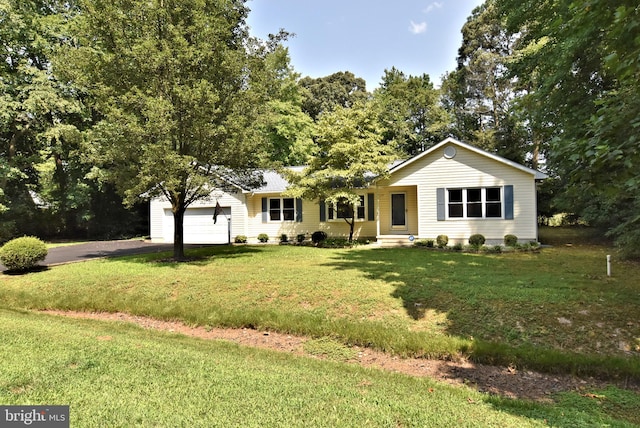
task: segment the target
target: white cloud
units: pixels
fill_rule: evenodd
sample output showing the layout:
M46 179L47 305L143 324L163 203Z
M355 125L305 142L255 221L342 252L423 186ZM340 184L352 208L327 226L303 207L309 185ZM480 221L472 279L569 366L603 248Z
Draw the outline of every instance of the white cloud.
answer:
M425 22L416 23L412 20L410 23L409 31L414 34L421 34L426 32L427 30L427 23Z
M428 13L427 14L433 11L434 10L439 9L443 7L443 3L441 2L437 2L437 1L430 4L424 9L424 13Z

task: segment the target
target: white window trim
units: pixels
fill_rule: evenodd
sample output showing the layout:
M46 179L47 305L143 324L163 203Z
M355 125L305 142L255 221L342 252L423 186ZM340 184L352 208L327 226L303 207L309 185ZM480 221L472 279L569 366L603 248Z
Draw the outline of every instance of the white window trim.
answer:
M269 197L267 200L267 223L278 223L291 222L291 223L295 222L298 214L296 206L295 198L273 197ZM284 200L289 199L293 200L293 220L284 220ZM271 200L280 200L280 206L279 210L280 214L280 220L271 220Z
M445 189L445 216L446 220L457 221L482 220L505 220L505 205L504 186L469 186L467 187L453 187ZM467 189L481 189L481 197L482 217L467 217ZM496 202L494 201L487 201L486 195L487 189L492 188L500 188L500 196L501 216L497 217L486 217L486 206L487 202ZM462 190L462 199L463 217L449 217L449 211L450 202L449 199L449 190ZM460 204L457 201L456 204Z

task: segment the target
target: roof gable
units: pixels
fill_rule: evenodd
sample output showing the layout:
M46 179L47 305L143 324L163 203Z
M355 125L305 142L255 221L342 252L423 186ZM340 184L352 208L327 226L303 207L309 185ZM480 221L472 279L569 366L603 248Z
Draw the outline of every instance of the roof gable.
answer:
M413 163L428 156L442 147L446 145L456 145L475 153L486 157L495 161L533 175L535 179L544 179L548 177L547 175L539 171L527 167L518 163L499 156L449 137L431 148L403 162L393 166L390 169L390 174L400 170Z
M389 172L392 174L428 156L442 147L448 145L456 145L505 165L512 167L529 174L533 175L536 180L548 178L547 175L539 171L532 169L520 164L470 145L459 141L453 138L448 138L427 150L407 160L399 162L394 162L389 168ZM283 175L276 171L272 170L262 170L263 184L260 188L248 189L241 185L235 184L241 191L256 194L283 193L290 184ZM294 166L287 168L297 172L302 172L305 166ZM233 179L228 181L233 184Z

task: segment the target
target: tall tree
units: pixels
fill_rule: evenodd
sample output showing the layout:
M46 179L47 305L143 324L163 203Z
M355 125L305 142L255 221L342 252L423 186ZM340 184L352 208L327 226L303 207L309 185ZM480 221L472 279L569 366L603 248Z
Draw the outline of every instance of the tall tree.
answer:
M271 88L264 60L277 43L260 43L249 38L245 21L248 11L243 0L82 0L82 12L75 24L75 35L68 49L59 59L58 65L78 86L92 97L96 112L101 118L91 134L95 160L101 168L97 174L115 183L129 205L140 199L163 195L171 202L174 219L174 259L184 259L183 220L185 211L194 201L208 197L212 187L227 184L219 178L233 173L235 182L242 181L247 186L257 186L262 179L254 174L263 147L255 122L262 112Z
M306 165L310 155L317 149L312 139L314 123L312 119L302 111L301 107L293 101L273 100L268 103L269 110L263 122L266 134L267 154L269 162L275 164L276 168L280 165Z
M300 80L299 84L305 91L305 99L303 103L303 110L315 120L324 112L328 112L339 106L348 108L360 101L366 100L370 95L366 90L366 83L364 79L356 77L352 72L338 72L328 76L314 79L315 78L306 77Z
M401 152L407 155L412 156L436 144L448 135L451 119L440 103L440 92L433 85L428 75L416 76L408 76L394 67L390 70L386 70L380 87L374 91L374 98L380 107L381 114L380 121L385 124L386 131L384 139L387 143L392 144Z
M319 149L317 153L311 157L309 164L302 173L288 172L288 178L292 184L287 192L291 196L312 200L318 199L334 206L341 211L341 216L350 227L349 242L353 240L356 213L356 209L361 197L357 191L368 186L373 178L386 176L393 153L388 145L381 144L382 129L377 119L378 113L373 102L360 102L349 108L339 106L332 110L321 115L317 123L316 138Z
M640 256L640 197L640 158L638 129L640 125L640 103L637 94L640 89L640 11L635 0L617 0L613 2L554 0L541 3L532 1L497 0L499 10L506 18L511 32L521 34L522 38L518 61L510 65L517 77L537 76L533 90L531 107L538 110L536 117L554 127L556 131L549 150L548 161L553 170L568 184L563 195L564 206L594 224L606 227L627 256Z
M265 134L265 153L268 158L265 163L272 163L276 167L284 165L303 165L307 163L308 157L316 149L312 138L313 128L313 121L309 115L303 111L302 107L304 99L301 88L298 84L299 75L290 64L288 49L283 46L275 46L271 55L267 59L267 69L272 71L273 90L271 92L264 118L260 120Z
M443 82L444 102L454 119L454 128L453 133L463 140L489 151L521 163L536 150L529 146L531 140L526 127L527 119L518 114L514 102L521 93L520 83L508 74L507 65L511 60L517 38L514 34L508 32L501 17L497 12L495 0L487 0L484 4L476 8L462 28L463 41L458 53L458 65L456 70L448 74Z
M52 75L50 60L53 52L65 37L63 30L64 17L74 14L74 1L40 0L0 0L0 100L0 193L6 196L4 214L0 214L0 240L9 238L14 233L34 233L32 225L36 222L36 208L29 191L40 191L40 172L37 166L45 162L52 162L55 173L51 175L53 185L60 189L61 201L68 201L78 187L78 181L69 177L66 171L78 156L65 156L77 146L79 130L84 121L82 106L72 88ZM59 214L64 216L74 208L61 202Z

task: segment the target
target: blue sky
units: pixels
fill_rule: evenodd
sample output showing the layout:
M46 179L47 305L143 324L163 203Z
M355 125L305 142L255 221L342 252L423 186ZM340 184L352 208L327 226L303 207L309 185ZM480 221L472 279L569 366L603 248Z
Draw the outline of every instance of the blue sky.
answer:
M350 71L366 80L368 90L374 90L378 86L385 70L394 66L406 74L417 75L428 74L437 86L443 74L455 68L457 51L461 43L461 28L474 8L482 4L481 0L251 0L246 3L251 10L248 21L252 35L264 38L270 33L275 33L281 28L297 35L286 42L294 69L303 76L323 77L339 71Z

